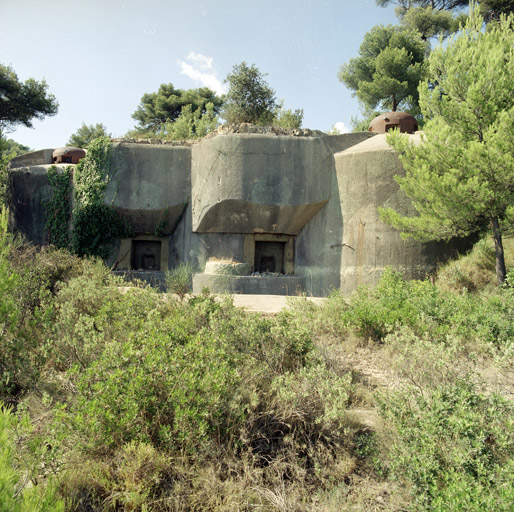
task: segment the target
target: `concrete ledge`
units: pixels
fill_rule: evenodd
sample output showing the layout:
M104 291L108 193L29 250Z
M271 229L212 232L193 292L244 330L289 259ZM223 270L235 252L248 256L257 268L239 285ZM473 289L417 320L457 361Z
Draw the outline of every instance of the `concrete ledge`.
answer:
M237 276L210 274L206 274L202 273L193 275L193 293L201 293L203 288L207 287L211 293L218 294L228 293L233 294L270 295L293 296L305 292L305 278L294 276L260 277L262 276Z

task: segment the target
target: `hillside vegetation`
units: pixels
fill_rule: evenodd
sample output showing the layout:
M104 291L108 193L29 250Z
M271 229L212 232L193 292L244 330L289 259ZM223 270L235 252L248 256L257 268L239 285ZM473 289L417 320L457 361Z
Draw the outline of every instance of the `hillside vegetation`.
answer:
M78 258L56 248L35 249L17 242L6 233L4 217L0 256L1 399L0 430L0 509L18 511L334 511L509 511L514 503L514 374L512 354L514 347L514 288L498 289L486 283L494 280L494 257L487 241L481 242L470 255L441 270L436 282L404 282L397 272L388 269L375 289L361 289L348 299L334 292L322 308L298 297L286 311L274 316L247 313L207 294L180 299L137 284L127 287L99 261Z

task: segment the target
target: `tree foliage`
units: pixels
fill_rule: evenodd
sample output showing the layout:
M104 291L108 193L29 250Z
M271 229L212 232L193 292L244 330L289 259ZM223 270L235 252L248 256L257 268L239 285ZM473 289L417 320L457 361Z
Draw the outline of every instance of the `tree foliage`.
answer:
M419 215L415 217L404 217L390 209L381 210L381 217L408 236L423 240L446 239L456 236L466 236L488 225L492 228L495 241L497 274L500 284L506 279L502 240L502 223L508 219L514 207L514 17L504 19L487 31L482 31L483 19L475 10L461 33L449 40L447 47L440 46L433 51L429 59L428 80L420 85L420 105L426 120L424 142L418 146L413 144L405 137L395 133L390 138L390 143L399 153L406 172L405 178L397 178L401 188L411 199Z
M203 137L217 128L219 124L219 118L215 111L214 103L208 103L205 107L205 109L199 108L193 111L191 104L182 107L181 114L177 117L175 121L169 121L164 124L160 130L159 135L168 140L178 140L195 139Z
M498 21L501 15L503 14L507 15L514 12L514 0L481 0L479 4L480 12L483 16L486 23L493 21Z
M456 32L465 21L466 16L457 12L461 7L468 6L468 0L376 0L377 5L382 6L386 6L392 3L397 5L395 12L402 26L408 29L417 31L424 41L435 36L441 36L446 37L450 34Z
M139 105L131 117L137 121L136 130L142 132L147 132L156 133L160 130L162 130L165 123L174 121L181 115L183 107L190 105L192 113L200 109L201 114L207 113L207 104L212 104L214 113L218 113L223 102L221 97L216 96L215 92L208 88L191 89L187 90L177 89L170 83L166 84L161 84L157 92L144 94Z
M436 36L448 37L452 33L456 32L461 24L465 23L466 16L462 14L456 16L451 12L444 10L437 10L430 7L417 7L408 10L400 15L401 24L407 28L418 32L424 41Z
M11 139L6 139L0 135L0 206L6 203L7 181L8 167L9 161L13 158L30 150L30 147L22 145Z
M282 99L278 104L278 105L275 111L275 118L273 123L274 125L288 130L292 130L300 128L302 124L303 120L304 113L303 109L299 109L293 110L284 108L284 102Z
M338 74L339 80L352 90L365 107L372 109L379 107L386 110L395 110L399 108L407 110L416 110L419 96L417 87L424 73L424 63L427 50L426 44L413 32L392 25L384 26L380 25L374 27L364 36L364 40L359 49L359 57L351 59L349 63L341 66Z
M81 127L73 134L70 137L66 145L73 146L83 148L87 147L89 143L99 137L111 137L111 134L107 132L107 128L102 123L98 123L95 125L87 125L84 123L82 123Z
M424 7L422 8L431 7L432 9L443 10L451 10L460 7L469 5L469 0L376 0L376 4L379 6L384 7L392 3L397 5L398 8L406 10L417 7Z
M21 124L27 127L32 127L32 119L39 119L57 114L58 108L58 104L54 95L47 93L48 86L44 80L38 82L34 79L30 78L24 82L20 81L16 73L11 67L0 64L0 133L7 131L11 131L16 126Z
M452 11L469 5L469 0L375 0L377 5L384 7L392 3L397 5L396 13L403 24L411 28L415 28L423 34L433 32L429 37L441 33L445 34L447 31L454 32L458 30L459 22L463 22L464 16L458 16L454 17ZM483 17L485 22L498 21L502 13L507 15L514 12L514 0L478 0L480 13ZM434 26L439 28L433 31Z
M275 117L275 111L277 107L277 103L274 90L267 84L264 78L266 75L261 73L255 65L248 66L245 61L233 66L232 72L227 75L225 82L230 86L228 91L223 109L223 117L230 123L236 123L245 122L257 124L271 124Z

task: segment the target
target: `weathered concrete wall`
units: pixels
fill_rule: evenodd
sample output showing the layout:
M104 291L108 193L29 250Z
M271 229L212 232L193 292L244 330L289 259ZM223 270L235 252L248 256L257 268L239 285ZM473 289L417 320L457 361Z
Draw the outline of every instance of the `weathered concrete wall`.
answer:
M335 155L335 162L343 228L340 252L340 288L345 293L349 293L362 284L376 284L386 266L392 266L399 269L407 279L421 278L435 269L438 260L444 260L451 249L446 243L420 243L413 240L402 240L398 231L381 221L377 212L378 207L390 207L405 215L414 215L415 211L410 201L399 188L393 177L404 172L397 154L387 143L385 134L381 134ZM419 140L418 135L410 135L415 140Z
M52 157L54 149L52 148L28 152L18 156L12 159L9 164L9 168L12 169L17 168L52 164Z
M328 178L330 172L332 155L321 137L272 136L257 134L226 134L203 140L192 148L192 200L193 230L197 232L244 233L266 232L288 234L297 234L311 218L315 216L327 202L330 196L330 184Z
M296 276L261 277L257 276L232 276L217 274L210 274L200 273L193 276L193 293L201 293L202 289L209 288L211 293L222 293L264 295L280 295L293 296L302 294L305 290L304 279Z
M32 244L43 245L50 243L45 228L47 217L44 203L51 198L51 187L48 177L48 169L52 166L48 165L33 166L11 169L9 173L9 193L8 202L10 219L9 223L12 229L23 234ZM53 166L60 173L67 164Z
M295 263L295 274L305 279L307 293L313 296L326 296L331 290L339 288L340 280L341 244L343 226L342 222L341 207L337 190L337 180L333 162L330 175L331 198L327 205L308 223L296 238Z
M338 289L340 285L340 271L343 230L343 223L335 165L333 153L344 150L375 136L375 134L367 132L344 134L324 137L324 142L331 154L328 182L330 190L330 199L326 206L305 226L296 239L295 275L302 276L305 280L307 293L314 296L327 296L331 290Z
M222 234L218 233L202 234L193 232L192 227L192 218L191 205L189 204L180 222L171 237L169 247L170 252L169 257L169 261L170 269L183 262L190 262L198 272L203 270L208 259L213 259L237 261L243 261L244 235L240 234Z
M217 290L221 286L235 293L294 293L301 290L315 296L327 295L333 288L349 293L362 284L375 284L387 265L399 268L407 278L418 278L433 270L437 262L447 258L452 248L445 244L426 244L402 240L398 232L381 221L376 210L380 206L389 206L405 214L414 214L410 201L400 191L393 176L403 172L398 156L387 144L385 136L366 133L331 136L295 136L251 133L226 133L205 139L192 146L157 145L123 142L113 143L112 175L106 191L105 203L113 206L131 223L135 240L161 241L160 272L152 273L162 281L164 269L174 267L183 262L189 262L201 273L209 260L225 260L245 264L254 269L257 242L284 243L284 261L279 271L289 275L273 277L243 276L217 276L207 272L195 278L196 292L208 283ZM43 202L50 197L51 189L47 175L49 165L34 165L47 159L52 150L43 150L17 161L31 166L10 169L10 203L11 225L35 244L49 243L45 233L46 215ZM108 262L122 270L132 267L133 239L125 239L117 244Z
M371 132L358 132L356 133L348 133L335 135L325 136L323 140L329 149L332 154L343 151L360 143L366 140L375 136L375 134Z
M153 234L157 231L164 235L171 234L179 218L183 213L190 197L190 177L191 173L190 160L190 148L182 146L123 143L113 143L111 165L113 174L105 193L105 203L111 205L128 220L135 234Z
M247 233L258 232L296 234L294 264L294 274L301 278L307 292L313 295L325 295L340 285L340 274L342 222L333 154L375 136L369 132L319 137L299 137L251 135L233 135L218 137L205 141L193 149L193 217L196 221L192 228L198 231L214 229ZM234 261L238 261L237 252L231 252ZM210 225L205 218L211 219Z

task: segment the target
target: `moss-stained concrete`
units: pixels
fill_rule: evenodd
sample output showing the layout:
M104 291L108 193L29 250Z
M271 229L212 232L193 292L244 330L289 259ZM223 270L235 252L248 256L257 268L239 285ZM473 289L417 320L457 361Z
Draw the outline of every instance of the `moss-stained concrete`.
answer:
M324 137L271 136L259 134L229 134L208 139L193 147L192 184L192 198L193 230L199 232L232 232L245 233L262 232L296 234L317 214L330 198L330 184L328 179L331 168L332 154L324 142Z
M119 211L128 221L135 234L171 234L190 197L190 148L181 146L126 143L113 143L111 165L112 177L106 190L105 201Z
M110 176L104 199L105 203L113 206L128 222L134 235L117 243L108 261L116 268L129 270L135 265L137 250L158 251L160 272L152 272L162 281L163 271L185 262L191 263L197 272L193 282L196 293L208 285L212 291L229 291L234 293L327 295L331 289L341 289L348 294L360 285L375 283L387 265L399 268L408 279L422 277L451 253L451 245L436 243L425 244L402 240L398 232L380 220L377 207L389 206L404 214L414 213L410 202L399 189L393 176L404 173L398 156L388 145L385 136L365 133L330 136L307 131L300 136L251 132L239 133L222 130L191 145L153 144L121 141L113 143ZM42 150L17 159L18 168L10 170L11 225L36 244L46 244L44 199L51 194L47 174L50 150ZM205 268L208 261L230 261L252 271L272 264L276 271L264 276L218 275Z
M403 174L403 170L397 154L387 143L385 134L381 134L335 155L335 163L343 229L341 242L340 287L344 292L350 292L360 285L376 283L387 265L399 268L407 279L422 278L434 270L438 261L446 259L451 248L447 243L420 243L411 239L403 240L398 231L386 224L378 216L378 207L390 207L404 215L415 215L415 211L410 201L403 193L394 179L394 175ZM419 141L418 135L409 135L415 140Z

